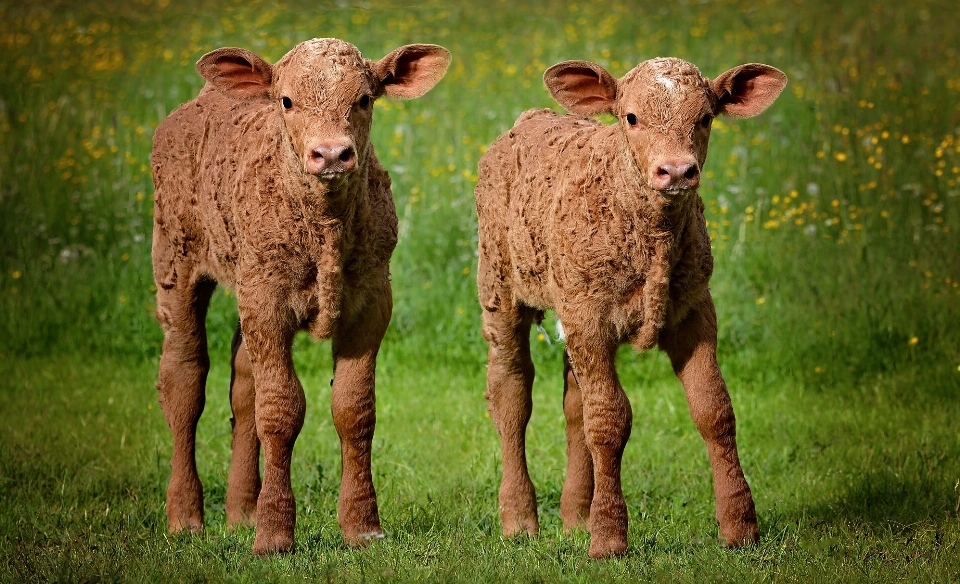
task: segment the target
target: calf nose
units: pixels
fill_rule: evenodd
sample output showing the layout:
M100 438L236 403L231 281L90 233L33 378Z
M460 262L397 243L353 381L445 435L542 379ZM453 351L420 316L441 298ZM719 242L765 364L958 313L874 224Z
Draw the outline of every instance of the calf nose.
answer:
M667 161L660 164L655 171L653 179L653 187L658 190L685 189L694 189L699 185L700 177L700 172L697 164L683 161Z
M352 145L333 142L326 142L315 146L310 153L308 161L308 171L314 174L343 173L353 169L356 164L356 153Z

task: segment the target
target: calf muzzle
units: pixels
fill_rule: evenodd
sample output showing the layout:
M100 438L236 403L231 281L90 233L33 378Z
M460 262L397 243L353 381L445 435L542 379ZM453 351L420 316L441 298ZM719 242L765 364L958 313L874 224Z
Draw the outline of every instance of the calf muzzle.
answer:
M689 190L696 189L700 182L700 170L697 163L679 160L667 160L658 164L651 181L653 188L662 191Z
M308 154L305 167L308 172L323 177L332 177L349 171L355 168L357 160L356 151L351 144L332 142L325 142L314 147Z

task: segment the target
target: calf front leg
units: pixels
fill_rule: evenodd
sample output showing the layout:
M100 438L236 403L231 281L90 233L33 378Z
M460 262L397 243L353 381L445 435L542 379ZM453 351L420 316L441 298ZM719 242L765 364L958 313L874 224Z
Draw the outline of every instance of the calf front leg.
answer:
M534 369L530 354L529 336L533 313L528 309L504 310L483 312L483 334L489 344L486 397L490 413L501 440L503 473L499 494L499 509L504 535L509 536L524 534L534 536L539 533L535 488L530 478L525 453L525 433L532 411L531 391L534 378Z
M386 285L365 308L341 320L333 340L334 376L331 400L331 408L335 427L341 442L342 479L338 504L338 519L346 544L360 546L383 537L371 468L372 443L376 422L375 399L375 371L377 354L391 316L392 302L390 287Z
M564 321L570 362L580 387L582 398L584 438L592 458L594 479L593 496L589 512L589 525L591 537L589 555L595 559L623 555L627 547L628 516L621 483L621 471L622 455L632 428L632 408L620 384L615 368L616 345L613 341L613 334L605 335L594 322L582 333Z
M161 407L173 437L172 470L166 497L166 510L170 533L202 530L204 526L203 491L197 470L195 450L197 425L205 405L205 383L209 368L205 326L205 318L209 301L216 284L210 281L190 283L186 275L182 278L180 287L166 289L160 286L157 295L157 317L164 331L164 338L157 385Z
M670 357L674 369L684 388L692 418L706 445L713 475L716 501L716 515L720 528L720 536L728 547L738 547L755 543L759 538L754 501L740 464L736 442L735 418L729 394L716 359L717 326L714 306L709 296L674 330L661 336L660 344Z
M294 371L291 349L295 329L291 316L278 311L272 312L265 307L259 306L254 309L245 305L241 295L240 308L244 342L250 358L255 388L255 412L256 430L264 451L264 476L256 507L256 531L253 552L259 554L291 551L293 547L296 510L290 475L292 454L295 442L303 424L305 412L305 398L302 387Z
M255 413L255 392L252 367L240 327L238 322L232 345L230 398L232 414L232 456L226 498L226 505L228 528L243 525L255 526L257 501L261 486L261 480L259 467L260 451L260 443L257 433Z

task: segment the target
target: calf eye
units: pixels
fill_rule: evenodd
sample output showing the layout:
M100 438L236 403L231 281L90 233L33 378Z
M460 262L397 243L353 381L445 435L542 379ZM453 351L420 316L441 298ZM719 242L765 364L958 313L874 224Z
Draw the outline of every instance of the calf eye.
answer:
M281 102L284 109L289 110L293 108L293 103L291 99L288 97L284 96L281 98Z
M704 128L709 128L711 124L713 118L714 117L708 114L703 116L704 117L700 119L699 125Z
M630 126L636 126L638 122L638 120L635 114L629 113L625 116L627 121Z
M371 103L371 99L369 95L363 95L358 102L358 106L362 109L367 109Z

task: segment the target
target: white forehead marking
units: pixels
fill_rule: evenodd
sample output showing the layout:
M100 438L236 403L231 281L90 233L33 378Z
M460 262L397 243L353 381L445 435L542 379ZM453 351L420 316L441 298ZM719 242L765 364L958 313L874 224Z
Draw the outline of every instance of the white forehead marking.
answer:
M657 82L661 83L669 89L674 89L675 85L674 80L661 75L660 75L655 78Z

